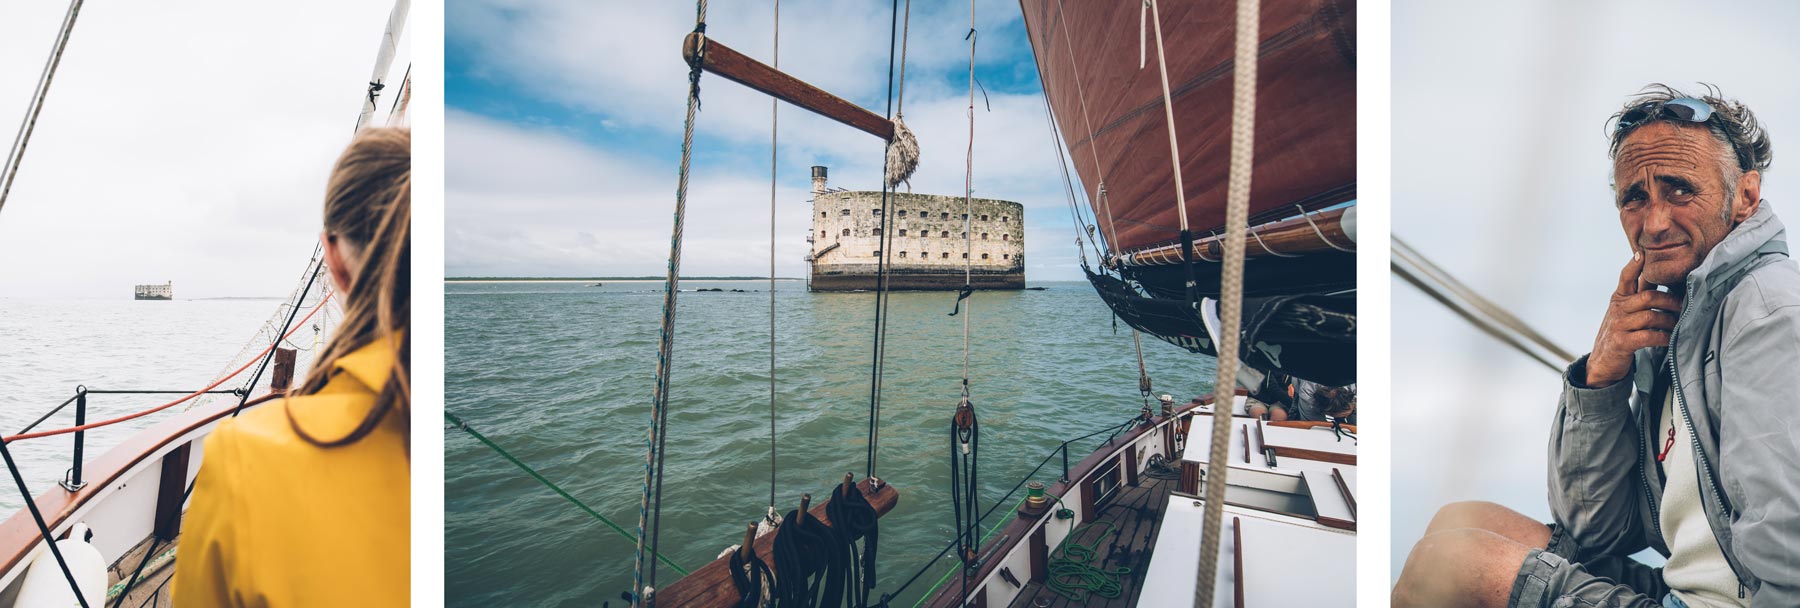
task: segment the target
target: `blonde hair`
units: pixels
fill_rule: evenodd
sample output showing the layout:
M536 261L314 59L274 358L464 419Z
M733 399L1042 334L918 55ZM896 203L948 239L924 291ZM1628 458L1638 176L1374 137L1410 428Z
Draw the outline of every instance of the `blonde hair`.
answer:
M360 131L337 161L329 178L324 205L324 228L329 238L335 238L355 266L352 278L342 295L343 317L336 332L295 395L319 392L335 374L337 359L370 343L387 342L396 345L396 362L373 407L358 426L344 437L322 441L301 428L289 408L286 413L291 427L305 441L324 448L351 444L370 434L390 412L399 416L403 430L410 426L410 128L373 128Z

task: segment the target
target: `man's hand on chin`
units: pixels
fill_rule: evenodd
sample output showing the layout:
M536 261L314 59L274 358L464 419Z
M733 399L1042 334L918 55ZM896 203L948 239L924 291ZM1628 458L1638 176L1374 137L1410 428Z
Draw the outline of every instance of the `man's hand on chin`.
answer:
M1624 378L1631 370L1633 353L1639 349L1667 344L1683 303L1676 295L1657 290L1642 279L1644 262L1642 253L1636 251L1622 270L1618 287L1612 297L1587 362L1585 384L1587 388L1605 388Z

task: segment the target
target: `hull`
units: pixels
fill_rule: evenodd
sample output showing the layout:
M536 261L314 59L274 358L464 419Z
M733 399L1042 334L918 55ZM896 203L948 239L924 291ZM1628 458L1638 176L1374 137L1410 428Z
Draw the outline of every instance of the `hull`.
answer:
M162 296L156 296L138 295L134 296L134 300L163 301L168 301L172 300L172 297Z
M811 276L810 290L821 292L872 291L877 289L879 281L875 266L869 265L816 265ZM941 268L915 269L901 267L889 269L887 275L887 289L902 291L953 291L961 289L965 284L965 276L960 268L952 272ZM1004 271L973 271L966 280L973 288L983 290L1021 290L1025 288L1025 274L1022 266Z
M1069 2L1065 0L1020 0L1045 91L1071 161L1078 172L1100 227L1114 252L1127 252L1177 242L1179 222L1161 85L1154 40L1149 41L1146 65L1139 69L1139 6L1135 3ZM1297 207L1313 210L1356 199L1355 3L1335 0L1271 0L1262 4L1251 216L1266 221L1293 214ZM1229 156L1235 12L1234 3L1212 0L1161 4L1160 10L1190 228L1200 237L1223 225Z

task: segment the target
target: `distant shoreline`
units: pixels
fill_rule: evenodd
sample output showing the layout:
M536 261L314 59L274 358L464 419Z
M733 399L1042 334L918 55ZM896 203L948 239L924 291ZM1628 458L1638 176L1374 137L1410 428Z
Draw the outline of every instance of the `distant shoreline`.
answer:
M445 283L546 283L569 282L663 282L666 277L650 276L637 276L635 277L446 277ZM716 277L704 276L702 277L680 277L685 281L768 281L769 277L731 276ZM781 281L803 281L803 278L777 277Z

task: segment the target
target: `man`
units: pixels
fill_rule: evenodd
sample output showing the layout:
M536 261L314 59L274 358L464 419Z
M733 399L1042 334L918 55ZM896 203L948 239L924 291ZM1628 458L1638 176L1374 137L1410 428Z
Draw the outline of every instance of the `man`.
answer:
M1590 353L1568 368L1550 441L1549 499L1555 522L1547 526L1493 503L1457 503L1441 509L1408 559L1393 593L1394 606L1626 606L1634 607L1800 606L1800 369L1800 267L1788 258L1784 227L1761 197L1761 175L1770 166L1770 140L1748 108L1711 90L1699 99L1655 84L1615 115L1611 141L1615 203L1633 257L1624 266ZM1627 557L1648 547L1668 557L1666 566L1656 570Z

